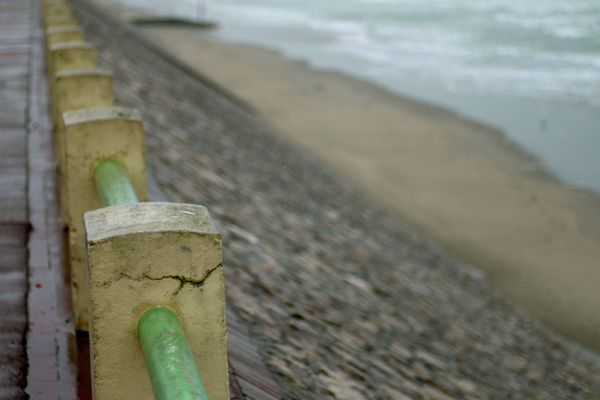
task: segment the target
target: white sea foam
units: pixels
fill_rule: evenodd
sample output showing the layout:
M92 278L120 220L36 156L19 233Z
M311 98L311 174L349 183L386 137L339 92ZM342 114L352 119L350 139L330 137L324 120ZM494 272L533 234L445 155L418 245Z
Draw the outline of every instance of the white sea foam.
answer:
M334 0L326 3L313 1L220 0L207 3L212 14L223 21L227 31L222 35L232 39L252 41L254 35L261 43L282 47L286 45L280 37L267 38L277 28L311 31L329 39L321 43L310 43L316 47L325 46L339 55L346 54L354 58L362 54L365 62L386 63L394 73L420 70L423 76L435 76L443 82L463 82L466 90L490 90L523 94L520 86L511 80L526 77L528 96L560 96L564 94L575 95L581 101L593 102L596 96L589 88L600 84L589 77L591 72L597 70L600 48L593 56L585 57L598 43L600 8L591 1L512 1L492 0L475 2L463 0L441 2L430 0ZM564 66L553 60L553 56L564 60ZM569 43L555 42L552 38L566 39ZM310 59L311 54L296 54ZM468 82L468 77L475 77L476 81Z

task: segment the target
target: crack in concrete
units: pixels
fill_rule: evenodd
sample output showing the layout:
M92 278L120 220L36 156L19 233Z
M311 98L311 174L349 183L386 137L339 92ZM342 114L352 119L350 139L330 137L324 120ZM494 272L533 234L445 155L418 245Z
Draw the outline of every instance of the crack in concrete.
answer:
M181 275L168 275L157 277L150 276L146 273L142 273L140 277L134 277L125 272L120 272L118 277L113 280L108 280L98 285L101 286L107 286L112 283L125 279L136 281L150 280L157 281L168 279L178 280L179 286L172 295L173 296L177 295L185 285L191 285L197 288L201 288L212 273L223 266L221 262L214 267L210 269L199 279L194 279Z

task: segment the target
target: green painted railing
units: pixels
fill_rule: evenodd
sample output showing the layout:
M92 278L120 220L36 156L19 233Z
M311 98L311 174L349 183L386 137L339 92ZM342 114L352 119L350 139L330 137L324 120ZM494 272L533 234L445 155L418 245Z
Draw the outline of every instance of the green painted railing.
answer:
M137 333L147 366L156 400L208 400L193 354L177 315L169 309L161 306L156 306L145 312L139 319L137 325ZM102 202L106 206L137 203L138 199L125 171L120 164L110 158L98 162L94 172L94 178L97 190Z
M180 322L176 314L168 308L159 306L146 311L139 320L137 326L137 333L140 341L151 380L156 400L209 400L201 380L194 357Z
M105 206L109 206L123 204L130 204L137 203L138 199L126 173L119 163L111 159L104 159L97 164L94 173L94 178L97 190L102 202Z

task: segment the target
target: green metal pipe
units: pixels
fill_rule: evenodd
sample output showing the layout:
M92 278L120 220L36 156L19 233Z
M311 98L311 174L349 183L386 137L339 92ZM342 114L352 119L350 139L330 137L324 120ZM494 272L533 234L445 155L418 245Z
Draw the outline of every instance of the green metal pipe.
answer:
M128 204L137 203L138 199L125 171L119 163L111 159L104 159L97 164L94 171L94 179L97 191L104 206L108 206L122 204Z
M177 315L167 307L157 306L145 312L138 321L137 328L137 334L139 338L152 384L155 400L209 400L200 377L193 354Z

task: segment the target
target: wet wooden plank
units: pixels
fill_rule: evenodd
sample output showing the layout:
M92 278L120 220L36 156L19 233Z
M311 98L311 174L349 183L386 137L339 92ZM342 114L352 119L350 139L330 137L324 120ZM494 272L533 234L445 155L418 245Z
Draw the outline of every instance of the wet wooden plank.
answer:
M13 129L0 129L0 223L18 223L27 224L26 179L26 136L25 129Z
M52 152L52 135L48 109L48 89L44 66L41 27L34 22L31 39L30 68L28 72L28 101L27 116L28 124L27 157L29 220L32 228L29 238L29 274L27 354L29 365L26 391L30 399L57 400L67 400L76 399L76 375L73 362L75 343L75 336L70 307L70 292L63 262L62 224L59 215L56 193L56 173ZM32 16L34 21L39 21L39 4L36 0Z
M27 242L28 224L0 224L0 312L2 316L0 323L0 370L0 398L22 398L23 394L20 388L25 378L26 370L26 357L25 350L22 344L27 327L26 306L27 266Z
M29 33L31 24L30 1L4 0L0 4L0 315L0 382L0 398L20 399L26 397L23 388L26 379L27 365L26 351L23 345L27 327L27 275L28 254L27 244L29 229L26 192L27 186L26 147L26 138L27 80L30 49Z
M1 22L0 25L0 57L0 129L4 127L25 127L25 114L27 98L27 85L29 50L29 46L25 43L14 43L15 39L10 37L7 41L7 36L3 33L11 29L3 29ZM20 41L28 40L27 36L23 36Z
M25 114L27 107L27 83L29 54L30 8L29 1L5 0L0 7L0 66L0 223L11 224L27 224L26 181L26 143Z

